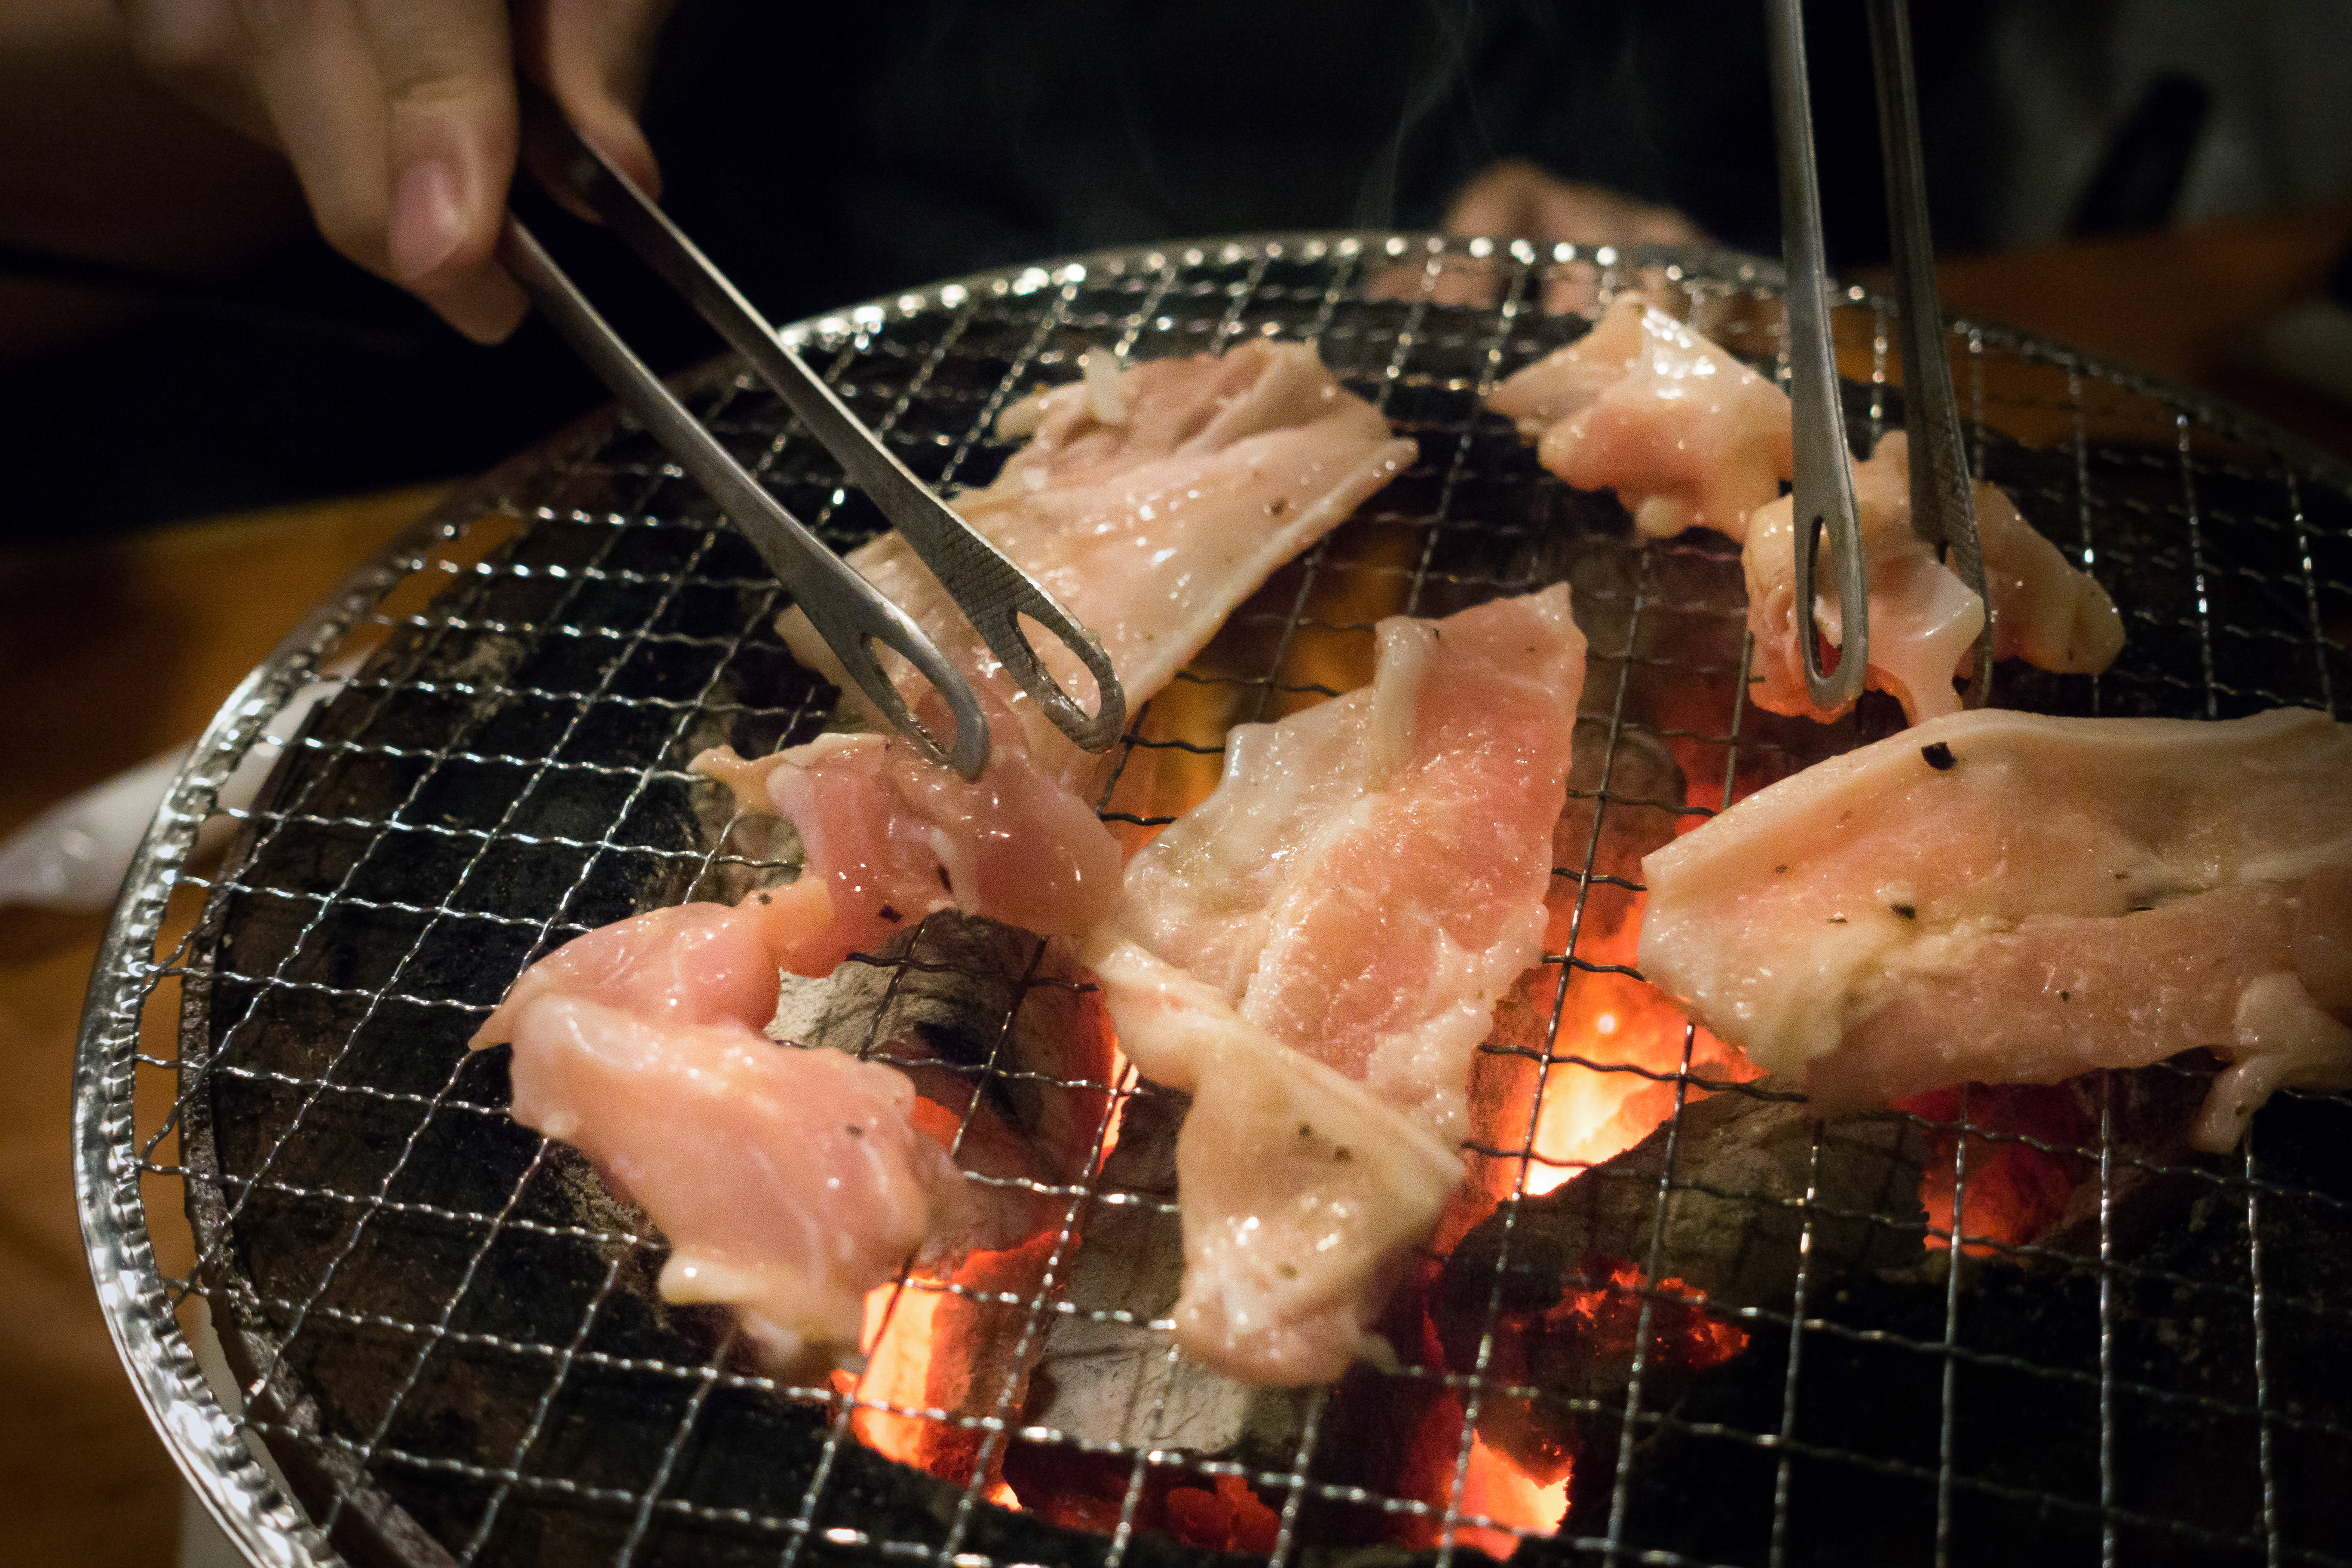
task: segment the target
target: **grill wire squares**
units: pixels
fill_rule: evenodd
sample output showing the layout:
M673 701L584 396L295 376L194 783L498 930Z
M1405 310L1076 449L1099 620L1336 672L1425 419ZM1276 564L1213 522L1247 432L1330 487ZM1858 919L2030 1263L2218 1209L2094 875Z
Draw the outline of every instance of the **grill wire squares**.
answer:
M989 433L1002 406L1103 346L1130 360L1217 351L1254 334L1301 339L1421 447L1418 464L1265 589L1130 729L1101 810L1139 838L1209 787L1230 724L1279 717L1364 679L1380 615L1433 615L1567 576L1592 647L1549 952L1484 1047L1467 1198L1382 1323L1398 1358L1326 1390L1248 1394L1179 1361L1160 1318L1174 1280L1173 1098L1135 1079L1061 1079L1023 1047L1081 996L1022 936L938 920L834 982L829 1043L922 1058L976 1085L973 1104L1089 1116L1099 1157L1081 1182L1033 1184L1052 1221L1025 1247L903 1281L869 1303L869 1363L806 1389L760 1376L718 1313L658 1301L659 1242L576 1156L508 1119L503 1051L467 1056L464 1043L524 964L590 927L686 898L732 898L791 874L793 841L683 768L707 744L760 752L816 733L832 700L772 633L782 591L643 436L605 418L488 475L318 610L215 721L142 851L94 979L77 1079L79 1194L103 1305L140 1392L215 1515L261 1562L1160 1564L1225 1551L1267 1561L1723 1563L2352 1563L2352 1110L2333 1098L2284 1093L2229 1159L2194 1159L2147 1131L2203 1082L2190 1066L2099 1077L2040 1095L1976 1089L1822 1133L1643 985L1632 966L1641 848L1806 763L1886 731L1883 708L1824 729L1749 708L1738 560L1711 534L1643 544L1612 501L1567 491L1478 400L1507 374L1575 336L1617 290L1651 290L1768 372L1778 367L1776 270L1737 258L1355 235L1166 247L971 279L793 328L804 353L919 476L945 487L985 483L1010 448ZM1964 324L1952 342L1974 464L2116 596L2131 641L2103 678L2000 669L1994 701L2050 711L2226 717L2286 703L2344 712L2352 652L2352 479L2342 466L2231 413L2039 340ZM689 383L691 405L796 514L845 547L877 521L768 395L720 365ZM315 670L354 655L216 865L187 864L215 785ZM1901 421L1884 307L1854 291L1837 312L1849 419L1862 439ZM1730 1237L1769 1277L1709 1255Z

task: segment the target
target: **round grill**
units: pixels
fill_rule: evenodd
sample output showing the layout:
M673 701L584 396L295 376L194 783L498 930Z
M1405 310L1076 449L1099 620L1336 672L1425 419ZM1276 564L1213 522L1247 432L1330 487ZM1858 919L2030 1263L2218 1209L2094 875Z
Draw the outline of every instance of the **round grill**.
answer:
M223 709L147 837L92 983L76 1085L79 1201L102 1302L140 1393L214 1513L260 1562L1129 1564L1244 1552L1275 1564L1523 1552L1530 1563L2352 1562L2352 1120L2335 1098L2283 1094L2229 1159L2193 1158L2166 1134L2211 1069L2190 1060L2035 1093L1977 1089L1822 1130L1681 1021L1631 966L1640 849L1793 768L1887 731L1880 707L1825 728L1750 709L1738 559L1711 534L1644 544L1612 500L1569 492L1479 400L1507 374L1575 336L1619 289L1657 290L1760 367L1779 364L1777 268L1733 258L1351 234L1171 247L978 277L803 323L788 335L919 475L950 489L992 477L996 411L1097 346L1137 359L1213 352L1255 334L1301 339L1420 446L1420 462L1267 586L1133 727L1101 811L1140 834L1206 790L1231 723L1279 717L1364 679L1380 615L1433 614L1569 577L1592 647L1549 953L1483 1048L1468 1192L1384 1322L1399 1361L1302 1394L1249 1394L1179 1361L1160 1316L1173 1292L1172 1097L1137 1080L1067 1081L1021 1056L1023 1027L1069 1004L1028 938L938 921L835 983L833 1025L885 1058L913 1047L1015 1110L1057 1095L1095 1119L1099 1156L1086 1181L1040 1189L1061 1218L1028 1246L877 1294L865 1372L800 1389L759 1374L718 1313L659 1302L660 1239L574 1155L508 1119L503 1051L467 1056L466 1039L526 963L588 928L685 898L730 898L791 874L791 845L683 767L706 744L758 753L815 733L833 694L791 661L771 625L785 594L644 436L607 416L473 485L316 612ZM1954 368L1977 468L2114 594L2131 640L2103 678L2000 668L1994 700L2048 711L2225 717L2288 703L2341 711L2352 671L2352 470L2232 411L2035 338L1961 322ZM692 406L800 517L845 547L877 521L770 396L719 363L689 380ZM295 690L335 658L358 661L304 724L219 867L186 864L218 784ZM1838 313L1850 420L1872 435L1901 421L1884 303L1853 290ZM226 1356L200 1366L207 1316Z

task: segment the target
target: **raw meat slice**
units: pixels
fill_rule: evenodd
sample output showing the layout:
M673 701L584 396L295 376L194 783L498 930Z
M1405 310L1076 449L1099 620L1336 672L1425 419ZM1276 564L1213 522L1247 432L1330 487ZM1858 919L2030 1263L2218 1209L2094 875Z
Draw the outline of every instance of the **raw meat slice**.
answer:
M2352 1088L2352 1037L2324 1027L2349 1011L2340 965L2352 888L2352 729L2310 710L2279 710L2232 721L2070 719L1984 710L1932 721L1763 789L1643 862L1649 894L1639 954L1644 973L1769 1072L1801 1078L1825 1114L1969 1081L2053 1082L2095 1068L2140 1066L2201 1045L2237 1064L2217 1086L2196 1132L2201 1147L2226 1148L2273 1087Z
M763 925L777 903L753 900L738 909L698 903L658 910L587 933L530 969L473 1038L475 1047L511 1043L512 1115L524 1124L580 1149L618 1191L638 1203L672 1246L658 1285L667 1300L727 1304L770 1368L786 1373L814 1359L856 1352L866 1290L888 1280L935 1236L960 1231L967 1198L963 1175L911 1118L915 1089L903 1073L833 1050L778 1045L761 1032L777 1007L778 973Z
M1546 468L1578 489L1615 490L1643 535L1658 539L1704 525L1741 542L1757 658L1753 700L1772 711L1834 720L1812 704L1805 687L1797 616L1792 500L1780 491L1791 470L1790 402L1782 392L1703 336L1633 296L1620 296L1587 335L1514 374L1487 399L1490 410L1515 419ZM1970 656L1985 606L1911 530L1906 436L1895 430L1853 472L1870 601L1869 685L1898 696L1912 721L1958 710L1951 676ZM2121 618L2105 591L2031 527L1996 487L1978 481L1972 491L1994 622L1994 658L2019 658L2054 672L2097 672L2112 662L2125 639ZM1841 640L1835 604L1817 600L1816 616L1833 646Z
M1337 1380L1357 1357L1388 1355L1370 1328L1412 1247L1424 1239L1463 1173L1459 1158L1422 1122L1351 1079L1241 1018L1225 994L1129 940L1108 938L1089 952L1129 1056L1147 1078L1195 1097L1177 1138L1176 1165L1185 1263L1183 1285L1173 1313L1177 1341L1188 1354L1242 1382L1285 1386Z
M1427 623L1397 616L1381 622L1373 684L1272 725L1242 725L1229 734L1224 775L1214 793L1142 850L1129 867L1118 911L1086 943L1124 1048L1146 1075L1194 1090L1177 1155L1189 1269L1178 1310L1180 1343L1234 1375L1259 1382L1310 1382L1333 1375L1370 1345L1365 1336L1406 1247L1425 1236L1461 1172L1450 1148L1463 1135L1468 1064L1498 998L1541 952L1553 827L1561 811L1585 647L1563 585ZM1262 1145L1227 1141L1267 1121L1278 1103L1283 1124L1307 1128L1278 1160ZM1330 1151L1307 1146L1335 1126L1349 1129ZM1356 1160L1369 1136L1380 1157Z
M1785 394L1705 337L1634 295L1619 295L1589 333L1510 376L1488 397L1488 408L1517 422L1523 435L1538 443L1538 462L1577 489L1614 489L1645 537L1664 538L1699 525L1742 539L1750 512L1774 499L1792 471L1790 404Z
M677 1247L662 1288L675 1299L730 1300L774 1361L856 1339L858 1298L922 1246L992 1235L1018 1203L978 1202L943 1152L916 1130L915 1089L904 1074L831 1051L780 1049L759 1034L777 1008L777 968L819 976L940 909L960 908L1045 933L1076 933L1101 921L1117 894L1120 850L1079 793L1098 766L1037 716L895 534L852 556L973 673L992 724L992 761L976 783L925 763L892 737L834 734L754 763L722 747L697 760L750 806L793 819L807 853L803 877L738 906L692 905L656 912L584 936L526 973L477 1040L516 1043L515 1115L579 1147L646 1206ZM1305 345L1252 342L1222 358L1168 362L1041 395L1007 412L1012 428L1034 437L992 486L961 499L967 514L1102 636L1132 703L1146 701L1273 568L1339 521L1413 456L1370 406L1342 392ZM979 1149L1010 1162L1029 1150Z
M1853 465L1852 473L1868 586L1870 637L1868 686L1895 695L1912 721L1959 711L1953 672L1970 664L1984 605L1912 529L1907 436L1887 431L1871 458ZM2092 673L2106 668L2125 642L2121 616L2106 593L2029 525L2000 489L1981 480L1972 486L1976 521L1994 610L1994 658L2018 658L2055 673ZM1742 555L1756 653L1750 699L1774 712L1834 719L1813 705L1805 685L1796 605L1792 499L1785 496L1754 510ZM1834 593L1817 593L1816 617L1832 646L1843 646Z
M1008 408L999 428L1031 437L990 487L958 497L956 508L1101 638L1132 710L1158 691L1272 571L1337 524L1413 458L1413 443L1392 437L1379 413L1339 386L1308 345L1252 340L1223 356L1146 363L1108 380L1100 373ZM838 926L804 934L786 961L800 973L820 973L906 921L950 907L1049 934L1076 934L1100 921L1114 892L1119 848L1087 805L1104 763L1077 751L1019 690L902 540L889 533L851 552L850 563L906 609L974 679L991 720L992 762L974 783L924 763L896 738L823 739L787 752L756 777L713 752L701 765L740 783L739 800L793 820L808 853L806 873L830 883ZM838 681L839 667L795 610L781 625L797 657ZM1075 659L1049 638L1040 656L1069 689L1086 694ZM928 721L943 710L918 677L907 675L902 689Z

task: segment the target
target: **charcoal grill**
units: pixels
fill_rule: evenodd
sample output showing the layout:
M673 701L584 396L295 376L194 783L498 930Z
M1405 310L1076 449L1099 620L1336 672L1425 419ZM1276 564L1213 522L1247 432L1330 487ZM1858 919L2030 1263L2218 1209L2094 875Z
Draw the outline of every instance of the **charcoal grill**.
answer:
M1423 1262L1390 1325L1400 1364L1295 1396L1247 1401L1189 1377L1112 1247L1172 1246L1172 1192L1145 1138L1178 1109L1148 1084L1063 1082L1003 1056L1024 1009L1070 991L1003 934L853 960L877 1017L967 963L961 1062L990 1093L1089 1095L1112 1158L1081 1182L1037 1185L1060 1222L996 1275L902 1280L874 1317L960 1316L989 1349L945 1401L890 1396L869 1376L796 1388L760 1374L716 1314L658 1302L659 1240L572 1155L508 1120L502 1058L463 1044L524 963L585 929L662 902L733 895L788 874L792 849L683 766L706 743L759 752L814 732L832 700L772 632L782 590L642 434L605 416L493 472L356 575L241 687L192 754L139 855L92 982L77 1068L77 1187L100 1300L136 1388L208 1509L256 1562L1134 1564L1244 1551L1270 1563L1452 1561L1482 1549L1539 1563L2352 1562L2352 1110L2332 1097L2283 1094L2228 1160L2196 1160L2145 1129L2200 1086L2194 1062L2085 1081L2055 1123L1980 1089L1868 1121L1863 1153L1780 1113L1792 1182L1749 1184L1708 1160L1708 1126L1785 1104L1727 1074L1687 1027L1664 1063L1627 1062L1561 1033L1579 985L1637 979L1607 929L1639 886L1606 829L1644 813L1686 818L1886 728L1876 707L1824 728L1750 709L1737 556L1701 537L1643 544L1611 501L1566 491L1478 399L1506 374L1574 336L1619 289L1673 296L1738 353L1780 372L1776 268L1736 257L1351 233L1160 247L981 276L801 323L788 335L919 475L944 486L985 482L1003 458L994 413L1106 343L1132 360L1221 349L1253 334L1302 339L1421 446L1419 464L1272 583L1129 732L1104 816L1144 830L1213 771L1225 726L1288 712L1360 676L1379 614L1433 614L1568 574L1592 645L1575 799L1588 828L1557 870L1566 934L1480 1067L1532 1085L1515 1125L1465 1152L1497 1209ZM2099 679L2001 669L1995 701L2056 711L2222 717L2292 702L2341 712L2352 663L2352 468L2227 407L2025 333L1958 322L1956 375L1976 466L2116 595L2132 640ZM766 394L723 363L685 381L692 406L796 513L845 546L875 518ZM1664 1124L1573 1183L1535 1136L1543 1098L1602 1075L1641 1083ZM300 731L217 868L187 864L219 783L314 671L353 653L365 659ZM1884 302L1849 289L1836 321L1851 424L1873 435L1901 418ZM1680 1204L1757 1219L1770 1289L1696 1290ZM1129 1403L1066 1430L1041 1419L1074 1385L1024 1373L1056 1343L1127 1358ZM1596 1270L1558 1215L1608 1183L1636 1194L1633 1256ZM1575 1455L1536 1516L1495 1506L1479 1468L1511 1444ZM2067 1212L2028 1235L1977 1216L2055 1168ZM1894 1150L1944 1195L1841 1181L1832 1168ZM1567 1360L1512 1334L1574 1289ZM1244 1408L1252 1436L1194 1441L1215 1409ZM872 1451L886 1418L929 1469Z

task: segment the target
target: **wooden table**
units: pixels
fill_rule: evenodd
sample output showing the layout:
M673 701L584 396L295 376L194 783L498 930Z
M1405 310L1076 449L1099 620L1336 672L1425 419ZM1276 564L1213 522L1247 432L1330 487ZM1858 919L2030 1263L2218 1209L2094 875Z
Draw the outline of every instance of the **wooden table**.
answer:
M196 734L238 680L354 566L425 513L446 487L434 487L174 527L82 548L0 552L0 723L8 762L0 771L0 836L57 800ZM121 1371L96 1306L72 1196L68 1133L71 1069L83 991L107 919L10 910L0 910L0 1558L13 1563L158 1568L173 1561L180 1483Z
M0 553L0 727L9 761L0 772L0 835L65 795L196 733L236 681L344 574L430 508L438 489L347 499L164 530L83 548ZM81 995L105 920L0 911L0 1513L10 1562L106 1567L168 1563L176 1525L177 1479L118 1366L89 1287L71 1193L68 1138L70 1074ZM2352 458L2352 412L2240 368L2231 351L2255 321L2314 291L2352 237L2352 207L2330 209L1945 263L1946 302L1956 310L2026 326L2246 403L2335 451Z

